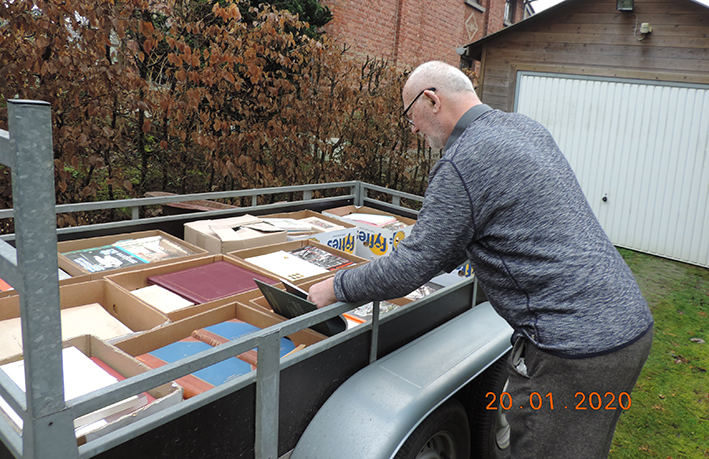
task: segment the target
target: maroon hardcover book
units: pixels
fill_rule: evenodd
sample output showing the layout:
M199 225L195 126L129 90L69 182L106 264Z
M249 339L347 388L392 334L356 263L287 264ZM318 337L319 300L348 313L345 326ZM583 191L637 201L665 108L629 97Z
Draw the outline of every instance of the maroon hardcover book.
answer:
M254 278L271 285L278 283L278 281L243 267L224 261L211 263L165 274L151 276L147 279L149 283L159 285L192 301L199 304L237 294L257 288Z

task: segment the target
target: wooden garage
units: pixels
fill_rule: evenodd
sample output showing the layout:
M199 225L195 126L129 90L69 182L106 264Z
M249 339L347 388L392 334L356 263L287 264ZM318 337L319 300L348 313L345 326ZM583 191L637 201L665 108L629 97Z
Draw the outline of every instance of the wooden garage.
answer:
M541 122L551 131L576 173L590 203L604 228L616 245L703 266L709 266L709 8L693 0L567 0L552 8L467 46L467 57L480 61L480 82L478 92L483 101L495 108L523 113Z

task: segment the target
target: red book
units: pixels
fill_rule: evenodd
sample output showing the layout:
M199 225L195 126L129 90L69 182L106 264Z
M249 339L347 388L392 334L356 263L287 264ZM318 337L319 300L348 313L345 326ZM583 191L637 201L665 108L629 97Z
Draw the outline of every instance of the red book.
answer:
M257 288L254 278L271 285L278 283L278 281L243 267L224 261L211 263L170 273L148 277L148 282L159 285L180 295L195 303L200 304L234 295Z

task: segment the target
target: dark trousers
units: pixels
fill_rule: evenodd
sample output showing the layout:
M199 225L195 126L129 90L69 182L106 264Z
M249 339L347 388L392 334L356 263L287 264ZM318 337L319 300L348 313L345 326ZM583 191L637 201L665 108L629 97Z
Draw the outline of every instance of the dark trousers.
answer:
M578 359L563 358L541 351L524 338L518 339L508 362L509 378L508 395L501 395L500 400L511 429L511 459L606 459L609 452L617 421L623 411L632 408L631 392L650 351L653 333L650 329L637 341L616 351L598 356Z

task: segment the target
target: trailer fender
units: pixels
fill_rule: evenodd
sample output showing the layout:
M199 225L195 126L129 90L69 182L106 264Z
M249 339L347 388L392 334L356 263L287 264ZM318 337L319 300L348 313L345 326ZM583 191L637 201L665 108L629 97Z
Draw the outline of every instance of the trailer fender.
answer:
M446 400L509 350L512 329L494 310L488 302L478 305L414 341L369 365L351 377L335 391L316 414L299 440L290 459L303 459L392 458L416 427L432 412Z

